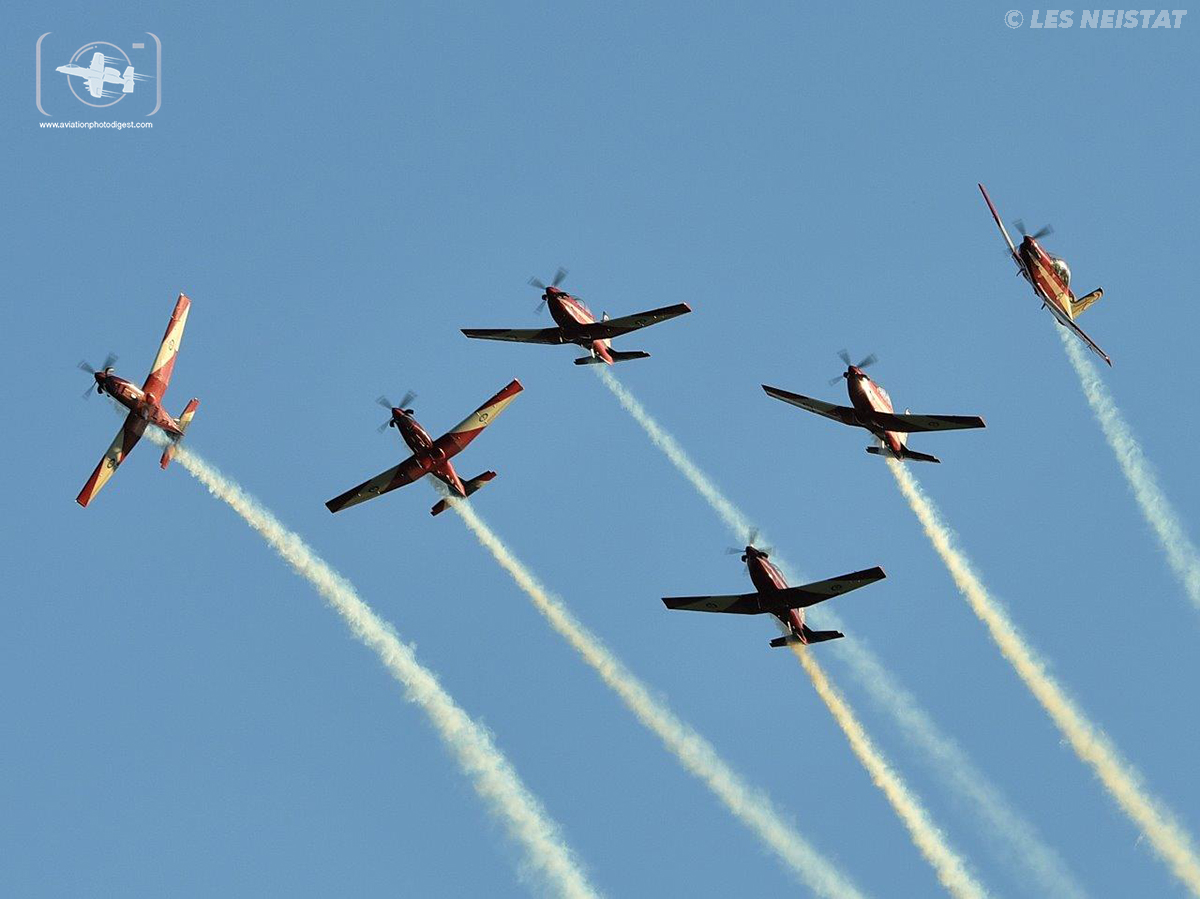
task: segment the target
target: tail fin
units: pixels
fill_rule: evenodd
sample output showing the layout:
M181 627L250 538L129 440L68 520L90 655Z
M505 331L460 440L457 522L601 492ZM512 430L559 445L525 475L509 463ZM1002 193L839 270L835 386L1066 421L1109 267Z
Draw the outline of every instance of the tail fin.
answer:
M125 70L122 76L123 85L123 93L131 93L134 91L135 77L135 71L133 66L128 66Z
M610 350L610 355L615 363L635 359L648 358L651 354L641 351L635 351L623 352ZM604 360L595 356L590 355L577 358L573 362L577 365L604 364Z
M174 455L176 448L181 441L195 415L199 402L198 398L192 398L181 414L178 421L181 432L181 436L169 442L162 455L160 462L160 467L165 470L168 466Z
M900 456L901 459L934 463L940 463L940 460L934 456L911 450L902 445ZM871 454L888 457L894 457L889 449L877 446L867 446L866 451Z
M486 471L481 474L465 482L464 485L465 494L469 497L484 485L496 477L497 473L494 471ZM431 514L435 516L446 510L449 506L449 500L443 499L432 507Z
M1070 310L1072 318L1074 318L1087 309L1100 299L1103 295L1103 290L1100 288L1097 289L1082 297L1071 300L1071 306Z

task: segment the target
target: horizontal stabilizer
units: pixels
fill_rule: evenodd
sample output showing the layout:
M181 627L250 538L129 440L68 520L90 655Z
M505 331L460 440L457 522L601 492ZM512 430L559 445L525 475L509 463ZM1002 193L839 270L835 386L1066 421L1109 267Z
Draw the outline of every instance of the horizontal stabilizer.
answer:
M841 638L845 635L837 630L816 631L804 626L803 638L793 633L773 639L768 643L773 649L797 644L812 644Z
M624 352L609 350L609 354L613 360L614 363L644 358L648 358L651 354L641 351L632 351ZM605 360L597 356L590 355L577 358L573 361L576 365L605 364Z
M487 483L496 477L497 473L494 471L486 471L480 475L465 482L463 486L467 497L469 497ZM449 506L449 499L442 499L432 507L431 514L435 516L440 514L446 510Z
M1077 316L1091 306L1103 296L1103 290L1099 288L1084 296L1071 300L1071 311L1072 317Z
M185 433L194 417L199 404L198 398L192 398L182 412L178 421L181 432ZM177 447L183 438L183 433L177 438L170 441L164 450L160 460L160 467L165 470L174 456Z
M939 459L933 456L908 449L905 445L901 450L900 458L912 461L918 461L934 463L940 463ZM877 446L869 446L865 448L869 454L895 458L895 456L889 449Z

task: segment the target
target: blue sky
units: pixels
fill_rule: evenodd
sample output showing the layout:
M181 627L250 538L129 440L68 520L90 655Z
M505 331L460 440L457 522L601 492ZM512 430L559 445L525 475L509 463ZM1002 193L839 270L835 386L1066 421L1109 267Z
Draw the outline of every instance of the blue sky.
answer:
M201 397L192 445L250 489L360 588L497 740L610 894L778 895L796 884L573 656L453 516L430 519L433 492L421 484L333 518L322 502L400 458L373 398L416 389L418 418L443 431L515 375L527 391L461 459L462 474L501 473L476 502L482 514L576 613L866 889L881 896L934 894L938 885L793 660L767 648L768 622L666 613L662 594L742 591L749 584L718 521L569 350L467 342L458 327L537 327L529 276L569 267L568 289L615 315L686 300L695 313L619 342L654 354L616 372L793 561L816 578L882 563L890 580L837 602L850 640L866 640L1098 896L1183 894L1019 683L959 596L864 436L765 398L760 382L839 401L837 349L881 356L874 372L901 408L986 416L988 431L913 437L945 462L918 471L985 578L1066 685L1195 833L1200 794L1194 759L1197 618L1161 559L1089 412L1049 319L1014 272L974 183L984 180L1005 218L1056 226L1046 245L1070 261L1077 291L1106 289L1083 323L1116 363L1105 376L1185 520L1198 505L1189 365L1198 316L1192 292L1198 22L1173 31L1009 30L1002 6L798 7L405 4L240 10L51 4L5 11L10 73L4 165L9 440L4 441L7 601L0 606L5 737L0 747L0 892L13 895L524 894L510 845L415 709L307 585L181 470L161 471L143 445L88 510L71 502L119 424L74 365L116 350L126 377L142 378L179 289L195 300L167 407ZM149 29L163 38L163 104L151 131L39 130L29 63L37 36L128 42ZM877 738L987 884L1005 896L1030 890L823 646L830 669Z

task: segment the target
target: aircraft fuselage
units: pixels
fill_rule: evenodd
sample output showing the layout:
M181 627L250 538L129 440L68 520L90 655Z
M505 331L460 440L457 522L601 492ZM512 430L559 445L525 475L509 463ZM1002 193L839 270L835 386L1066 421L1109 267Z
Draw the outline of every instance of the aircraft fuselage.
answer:
M133 383L107 372L96 372L95 377L98 388L129 410L135 413L148 423L154 425L173 437L180 437L184 434L177 420L163 409L157 397L144 391Z

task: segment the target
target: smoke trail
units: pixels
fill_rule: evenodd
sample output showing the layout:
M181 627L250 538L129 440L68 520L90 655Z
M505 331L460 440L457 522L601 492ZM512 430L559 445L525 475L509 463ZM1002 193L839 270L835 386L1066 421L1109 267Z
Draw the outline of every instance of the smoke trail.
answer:
M967 870L961 858L952 850L919 801L874 745L849 706L830 681L810 650L793 645L793 652L809 675L819 695L826 704L844 732L855 754L874 782L882 791L908 830L914 843L934 869L942 885L956 897L982 897L986 893Z
M1180 581L1193 604L1200 610L1200 554L1187 536L1177 513L1159 486L1141 447L1076 338L1060 326L1059 331L1069 358L1078 376L1084 393L1111 449L1116 457L1145 519L1159 540L1172 570Z
M964 555L955 545L954 536L907 468L897 460L886 460L900 488L964 597L989 631L1001 651L1068 740L1079 758L1091 766L1123 811L1132 819L1170 869L1194 894L1200 896L1200 862L1190 836L1162 805L1144 791L1140 775L1118 752L1106 735L1099 731L1065 693L1011 621L1002 605L990 595Z
M1043 894L1073 899L1083 899L1086 895L1057 853L1043 841L1032 825L1020 817L974 765L955 741L941 732L914 695L899 685L889 670L861 639L834 642L829 649L847 662L858 683L881 709L890 715L908 739L920 750L918 754L966 800L986 823L992 838L1008 849L1008 857L1038 883ZM596 366L596 372L621 405L644 430L652 442L704 498L738 540L744 540L751 529L750 520L721 493L708 476L695 465L675 440L605 367ZM824 627L843 629L838 615L828 610L812 610ZM789 566L777 552L773 559L789 581L797 581Z
M413 651L358 595L352 584L327 565L297 534L287 529L275 516L239 486L193 452L180 447L175 459L216 497L228 505L335 608L358 639L376 652L389 672L404 686L407 699L419 705L486 803L503 820L510 835L524 846L527 865L538 873L557 893L569 897L593 897L598 896L551 818L494 743L488 731L469 716L442 687L434 674L418 662Z
M550 594L465 501L452 501L451 505L475 537L528 596L550 624L612 688L643 725L656 734L683 766L705 783L741 822L752 829L785 864L794 870L812 891L823 897L858 897L862 895L851 881L786 822L766 795L751 788L717 753L714 747L656 698L593 633L580 623L558 598Z

